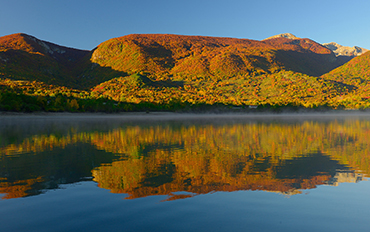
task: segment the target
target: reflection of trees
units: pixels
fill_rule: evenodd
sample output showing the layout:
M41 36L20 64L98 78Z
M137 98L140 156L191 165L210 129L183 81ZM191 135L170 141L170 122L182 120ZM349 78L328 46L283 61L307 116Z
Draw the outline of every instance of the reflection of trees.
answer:
M23 197L29 196L32 191L34 185L36 184L44 181L41 176L40 178L33 179L19 180L20 181L0 183L0 193L6 193L6 194L3 198L3 199L7 199Z
M59 178L65 178L67 174L61 170L80 173L68 182L77 181L81 178L91 175L91 169L95 180L102 187L118 193L129 193L131 198L157 194L171 195L172 192L183 191L199 194L214 191L232 191L245 189L287 192L311 188L328 181L335 175L335 170L350 168L370 173L369 158L370 125L369 121L349 120L348 121L310 122L286 124L278 123L242 123L219 125L212 124L198 125L156 125L143 127L137 126L120 127L106 132L70 132L64 136L48 135L37 135L31 136L18 143L6 145L0 148L2 166L21 160L25 162L35 159L48 159L46 154L58 150L64 150L62 158L70 160L70 162L56 164L46 171L42 169L30 176L18 176L12 179L13 172L1 172L0 192L7 193L7 197L21 195L23 190L12 190L11 182L15 187L18 180L26 186L35 186L34 179L44 177L36 182L43 182L45 187L45 181L50 181L49 176L56 176L55 172L59 173ZM91 144L85 159L75 160L80 151L70 152L69 147L77 144ZM113 157L101 159L107 152L122 157L113 162ZM189 196L173 195L170 199L175 199ZM34 155L24 155L30 152ZM83 172L77 171L83 167ZM96 166L91 166L92 161Z
M105 163L111 163L115 155L109 153L97 150L89 144L83 143L75 143L77 144L67 145L62 148L54 146L52 150L25 153L15 156L2 156L0 160L0 193L7 193L3 198L7 198L22 197L39 194L48 189L53 189L58 188L60 184L65 184L78 182L91 175L91 171L94 167L99 166Z
M127 193L131 195L127 198L133 198L142 197L150 195L170 195L174 192L180 192L185 191L197 194L207 193L215 191L257 190L278 191L276 192L290 193L296 190L313 188L317 185L322 184L330 179L332 173L316 173L312 176L299 178L276 178L275 168L271 167L264 171L258 173L254 171L250 173L248 168L244 169L240 169L239 173L234 172L228 173L227 168L231 169L238 169L237 162L233 163L230 167L224 168L218 166L217 160L213 159L206 165L189 169L189 166L180 164L175 165L173 164L168 168L169 165L158 165L156 172L147 173L148 163L152 163L152 160L148 161L129 160L113 162L111 166L102 166L93 170L94 180L98 182L100 187L110 189L115 193ZM162 175L165 171L167 175ZM133 171L131 167L135 167Z

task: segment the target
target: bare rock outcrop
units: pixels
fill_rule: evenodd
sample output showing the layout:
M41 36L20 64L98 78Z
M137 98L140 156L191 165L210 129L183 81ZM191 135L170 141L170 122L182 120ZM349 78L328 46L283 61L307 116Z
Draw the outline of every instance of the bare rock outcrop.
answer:
M344 46L338 44L334 42L330 42L332 43L325 43L322 45L333 51L336 56L349 56L353 57L361 55L369 50L367 49L356 46L352 47Z

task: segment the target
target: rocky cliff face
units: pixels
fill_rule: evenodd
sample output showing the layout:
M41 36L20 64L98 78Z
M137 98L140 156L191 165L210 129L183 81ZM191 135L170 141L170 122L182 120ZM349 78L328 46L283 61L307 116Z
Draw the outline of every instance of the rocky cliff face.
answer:
M334 52L336 56L351 56L353 57L361 55L369 50L367 49L355 46L353 47L343 46L338 44L334 42L330 42L332 43L324 43L323 45L328 48Z

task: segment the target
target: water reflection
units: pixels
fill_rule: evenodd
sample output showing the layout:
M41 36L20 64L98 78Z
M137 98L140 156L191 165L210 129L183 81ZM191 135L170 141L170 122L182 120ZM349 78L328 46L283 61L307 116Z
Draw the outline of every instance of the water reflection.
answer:
M260 190L277 192L285 194L298 194L304 189L310 189L322 184L337 185L342 182L357 182L363 180L365 175L370 172L369 160L370 156L370 121L365 118L346 117L332 120L305 119L301 120L238 118L238 120L222 119L207 121L198 120L142 121L119 119L57 119L7 119L0 122L0 194L4 194L3 199L22 197L39 194L48 190L57 188L61 184L78 182L89 177L97 182L99 187L109 189L114 193L126 193L129 199L154 195L168 195L169 200L184 198L215 191Z

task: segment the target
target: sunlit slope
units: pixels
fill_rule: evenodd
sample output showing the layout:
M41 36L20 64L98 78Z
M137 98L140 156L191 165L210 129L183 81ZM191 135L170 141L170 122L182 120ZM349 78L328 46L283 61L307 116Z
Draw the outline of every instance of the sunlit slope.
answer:
M29 35L19 33L2 37L0 37L0 76L18 80L41 81L50 84L55 84L68 86L72 86L76 85L76 81L75 74L79 72L76 69L79 62L83 57L89 54L89 51L80 50L61 46L41 40Z
M144 75L134 74L130 76L115 78L111 80L100 84L92 88L92 95L101 96L118 101L126 101L135 103L146 102L165 104L172 102L177 102L195 104L205 104L247 105L302 106L311 108L327 104L332 105L336 97L347 93L354 90L353 86L343 84L335 81L327 80L289 71L281 71L274 73L242 78L237 77L219 80L206 79L182 81L173 81L169 80L161 81L156 81Z
M208 77L221 78L227 78L235 76L244 76L272 72L276 70L285 69L316 76L326 73L337 66L335 55L327 48L309 39L300 39L292 40L284 38L277 38L261 41L242 39L213 37L158 34L134 34L108 40L99 45L92 54L91 61L105 67L131 74L141 72L148 72L151 76L162 77L166 75L181 78Z

